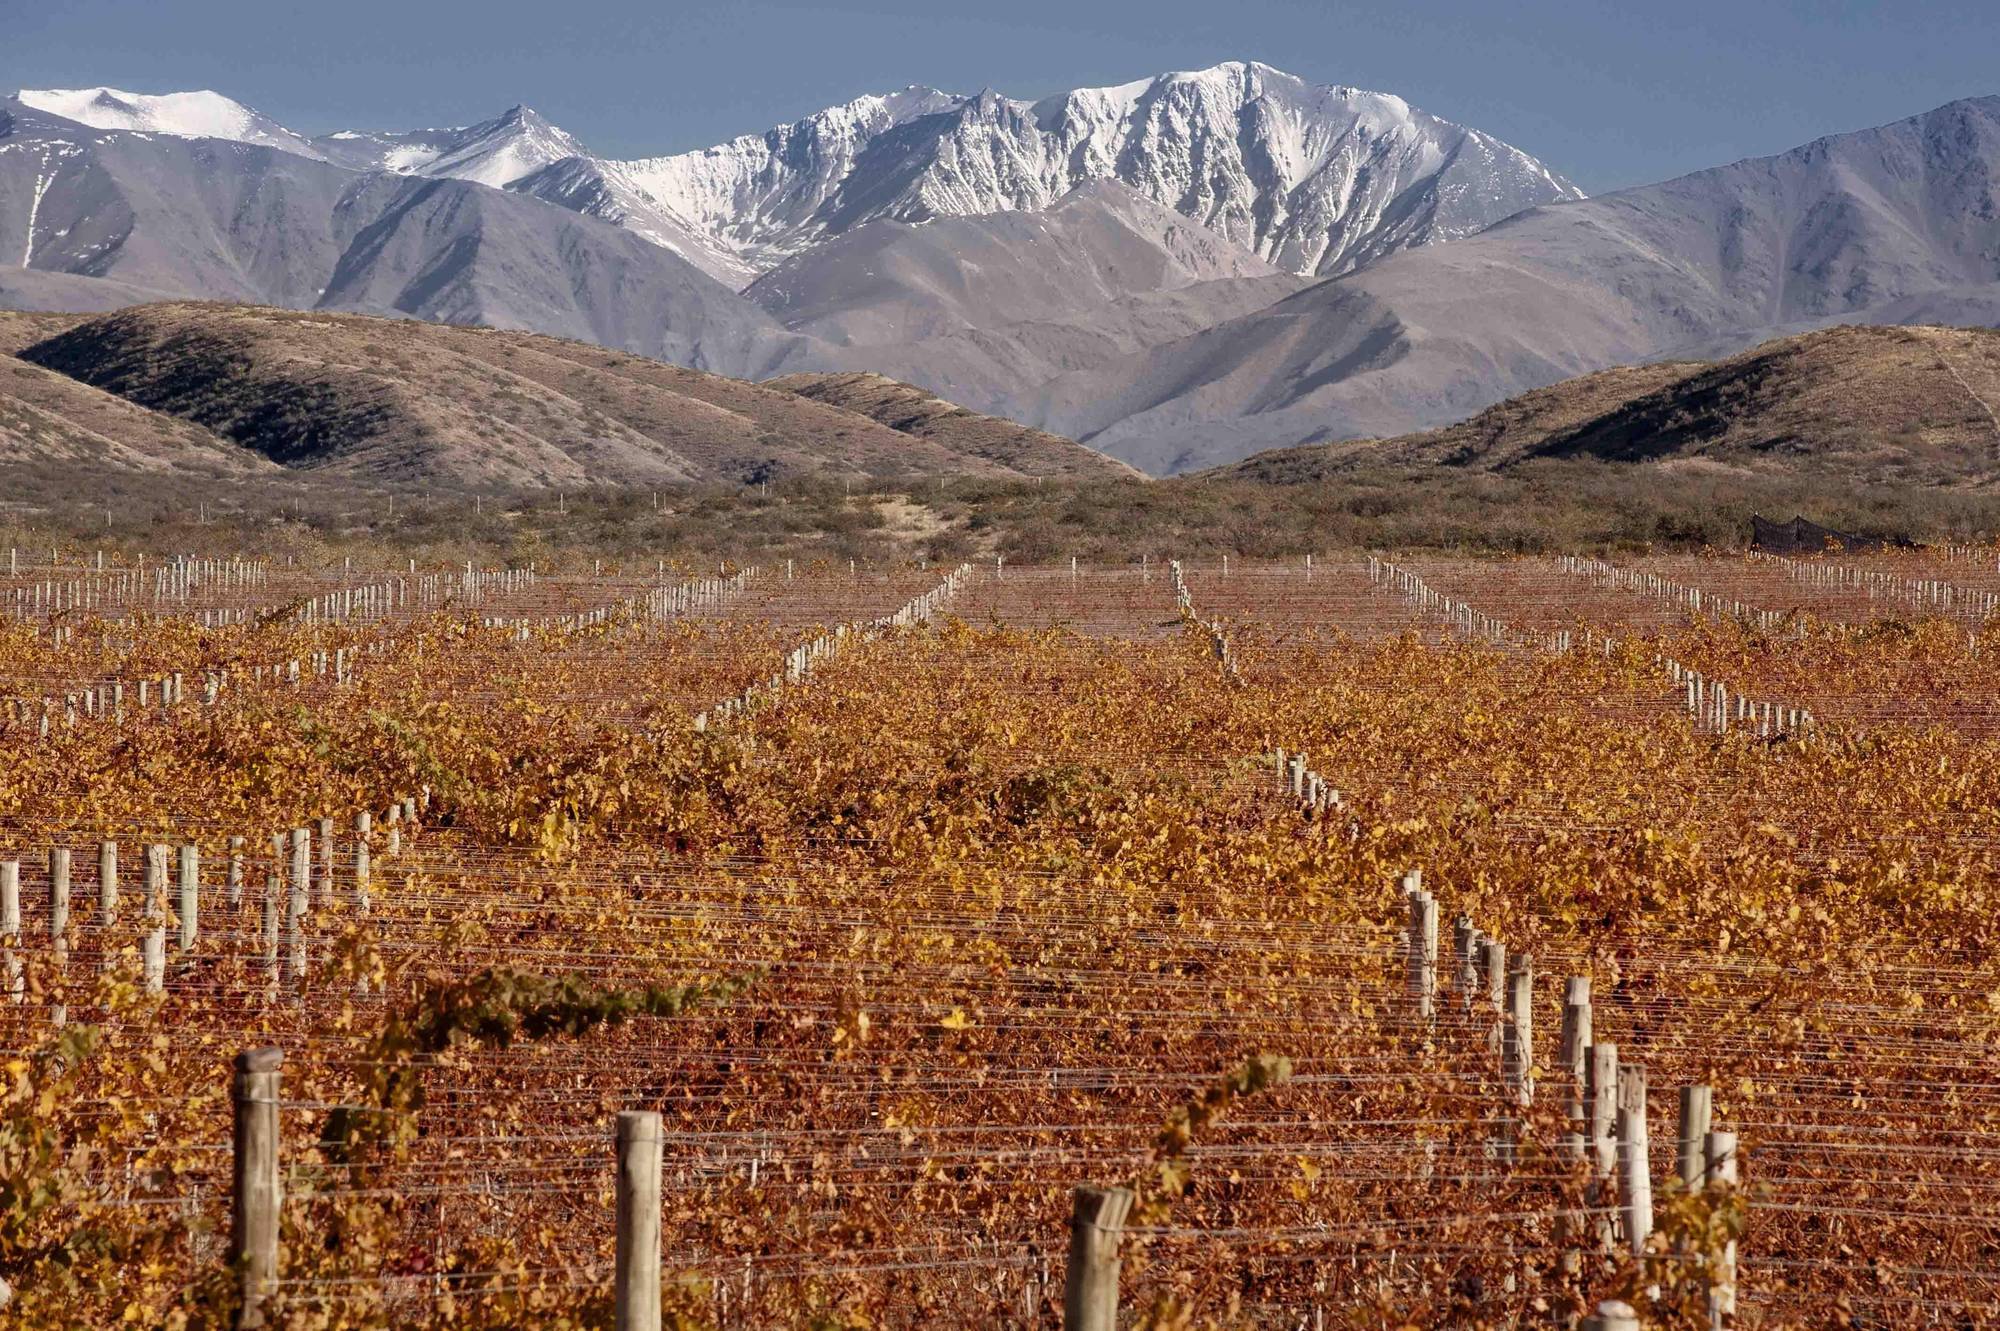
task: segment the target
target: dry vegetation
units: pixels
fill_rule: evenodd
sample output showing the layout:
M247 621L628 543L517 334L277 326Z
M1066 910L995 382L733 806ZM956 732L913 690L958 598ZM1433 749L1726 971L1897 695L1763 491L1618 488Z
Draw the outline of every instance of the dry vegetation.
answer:
M911 385L871 373L793 374L769 381L766 385L864 415L900 432L935 441L971 457L992 461L1028 477L1065 479L1140 479L1138 471L1105 455L1078 448L1073 441L1000 418L976 414Z
M843 648L726 721L711 711L829 623L872 620L939 580L935 569L768 568L690 608L654 599L687 576L653 563L529 581L266 560L254 587L200 579L182 596L71 561L0 584L0 841L23 865L22 1002L0 1002L0 1255L18 1327L227 1325L228 1056L253 1044L282 1048L283 1251L273 1324L286 1328L609 1326L611 1115L646 1108L664 1116L666 1300L675 1327L1056 1326L1073 1186L1128 1182L1140 1195L1122 1296L1134 1326L1276 1328L1557 1324L1613 1293L1638 1301L1653 1327L1703 1327L1724 1239L1739 1239L1741 1327L1981 1325L1995 1318L1995 809L2000 803L2000 707L1983 664L2000 642L1961 608L1928 615L1740 558L1632 566L1787 615L1767 633L1533 562L1417 560L1422 576L1514 626L1496 642L1469 643L1349 562L1191 571L1191 603L1231 639L1224 672L1161 569L979 571L934 623L845 638ZM1648 1070L1656 1235L1601 1251L1588 1210L1625 1200L1563 1141L1576 1084L1555 1040L1567 976L1593 980L1596 1039ZM1535 1091L1525 1107L1489 1043L1509 1024L1460 987L1447 940L1458 913L1532 963ZM1693 725L1656 652L1759 696L1809 695L1820 725L1785 736ZM1744 1188L1688 1193L1671 1182L1677 1087L1711 1085L1717 1125L1740 1134ZM1419 865L1446 923L1437 1017L1420 1019L1409 989L1402 874ZM1849 561L1905 583L2000 590L1991 550ZM178 887L149 900L140 847L200 847L199 936L177 951ZM333 871L295 889L270 834L334 818ZM1306 752L1342 801L1306 811L1275 780L1275 748ZM65 959L52 949L47 850L76 850ZM302 598L372 586L376 610L304 626ZM63 721L63 695L123 680L125 715ZM51 583L88 591L94 611L40 611L12 594ZM190 702L138 709L134 681L178 669ZM100 909L95 847L121 843L121 905ZM163 993L139 984L139 939L167 929ZM360 811L374 814L366 900L353 857ZM407 796L424 804L390 849L384 809ZM315 673L312 653L350 648L351 679ZM1577 630L1571 651L1532 645L1553 624ZM255 622L205 630L192 621L231 608ZM242 891L228 888L230 836L242 836ZM298 685L268 667L305 659Z

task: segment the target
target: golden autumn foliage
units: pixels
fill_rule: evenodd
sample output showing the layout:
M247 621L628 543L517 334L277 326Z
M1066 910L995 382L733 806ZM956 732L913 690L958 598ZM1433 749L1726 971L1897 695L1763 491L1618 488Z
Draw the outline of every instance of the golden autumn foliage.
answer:
M871 620L937 583L936 571L763 573L726 606L664 621L626 608L582 629L478 621L625 601L641 581L539 585L536 600L326 625L78 617L59 646L46 624L0 626L0 674L23 699L167 671L231 673L216 702L52 726L0 713L0 857L22 861L21 1003L0 1002L8 1069L0 1113L0 1267L22 1328L228 1324L229 1057L255 1045L284 1049L284 1231L273 1324L287 1329L609 1327L613 1114L652 1108L667 1125L664 1238L671 1326L1058 1326L1071 1189L1082 1183L1139 1182L1125 1303L1150 1326L1495 1327L1553 1323L1618 1294L1663 1326L1700 1322L1722 1244L1739 1243L1743 1326L1906 1325L1912 1308L1985 1319L2000 1111L2000 888L2000 732L1985 629L1799 616L1774 633L1710 618L1619 616L1634 599L1596 592L1537 609L1549 622L1618 630L1613 652L1460 643L1346 566L1191 572L1187 615L1163 571L985 570L932 625L851 636L807 677L700 731L691 717L772 674L825 624ZM1594 1184L1560 1149L1571 1091L1553 1045L1565 976L1592 977L1597 1035L1650 1073L1655 1178L1668 1169L1676 1087L1704 1082L1745 1146L1743 1190L1658 1194L1652 1244L1605 1253L1563 1229ZM1511 1104L1491 1047L1497 1012L1448 971L1435 1022L1417 1020L1405 987L1403 872L1416 865L1444 908L1535 959L1537 1098ZM1653 659L1662 652L1772 697L1809 697L1824 726L1801 737L1693 727ZM200 940L177 951L178 880L145 900L141 846L200 848ZM1342 794L1338 810L1306 818L1277 783L1276 748L1306 753ZM301 826L316 836L298 931L306 973L290 974L292 883L271 836ZM256 678L252 667L376 642L347 681ZM76 852L67 959L49 948L46 854ZM165 995L143 993L140 936L154 917L168 923ZM1431 571L1469 600L1520 575L1499 564ZM94 864L100 839L121 845L121 904L103 917ZM360 812L372 815L365 901L352 859ZM335 819L333 876L321 882L319 818ZM419 801L390 854L388 806Z

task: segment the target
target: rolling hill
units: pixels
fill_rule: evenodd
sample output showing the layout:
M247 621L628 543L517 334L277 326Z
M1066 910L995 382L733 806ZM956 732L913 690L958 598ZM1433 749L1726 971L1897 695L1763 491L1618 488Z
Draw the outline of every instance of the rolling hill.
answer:
M845 374L800 373L766 381L765 385L859 414L895 430L946 447L971 459L999 465L1026 476L1069 480L1134 479L1143 475L1129 466L1070 441L1000 418L977 414L906 383L866 372Z
M1775 340L1716 363L1672 362L1606 370L1519 395L1452 427L1388 439L1272 450L1205 475L1285 485L1325 482L1365 467L1443 467L1504 472L1540 459L1571 459L1833 479L1886 487L1986 487L2000 479L2000 330L1938 327L1842 326Z
M64 390L156 423L151 429L200 427L198 437L227 443L234 457L376 481L420 481L464 488L760 482L816 474L888 481L933 477L1009 479L1116 467L1077 444L1043 435L1005 461L981 418L938 421L911 433L807 396L555 338L402 320L192 303L143 306L83 321L43 318L29 329L47 333L18 351L40 395Z

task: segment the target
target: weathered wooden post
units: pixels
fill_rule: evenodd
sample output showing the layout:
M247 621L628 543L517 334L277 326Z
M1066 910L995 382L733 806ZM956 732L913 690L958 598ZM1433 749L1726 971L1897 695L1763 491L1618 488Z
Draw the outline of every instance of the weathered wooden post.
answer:
M288 951L285 983L290 986L298 986L305 976L307 960L305 937L305 917L310 906L310 876L311 872L310 831L304 827L292 830L290 841L291 861L287 919Z
M1488 1040L1490 1055L1498 1059L1504 1052L1504 1030L1506 1010L1506 974L1508 958L1506 943L1489 936L1483 940L1480 948L1487 999L1495 1014L1494 1023L1490 1029Z
M118 847L115 841L108 840L100 842L98 883L99 887L99 929L108 929L115 919L119 902L119 867Z
M1591 978L1586 976L1572 976L1567 979L1560 1034L1559 1058L1574 1080L1575 1098L1571 1101L1570 1118L1583 1118L1582 1091L1587 1073L1587 1050L1592 1043L1592 1017Z
M179 950L184 953L193 951L198 940L199 892L199 848L189 843L179 848Z
M1616 1132L1620 1168L1619 1179L1626 1244L1635 1255L1642 1254L1653 1227L1652 1189L1649 1156L1649 1132L1647 1122L1647 1076L1645 1066L1628 1064L1619 1068Z
M1737 1138L1736 1133L1710 1130L1703 1139L1704 1182L1707 1187L1733 1191L1739 1179ZM1716 1282L1710 1293L1710 1319L1712 1327L1719 1328L1735 1315L1737 1304L1737 1243L1731 1238L1725 1245Z
M353 862L355 907L358 913L365 915L369 913L371 907L370 886L372 871L371 854L366 835L365 821L369 816L364 813L358 816L363 822L357 831Z
M1127 1188L1082 1186L1075 1189L1064 1307L1064 1331L1116 1331L1121 1260L1119 1250L1124 1224L1135 1197Z
M1503 1038L1503 1070L1506 1082L1522 1106L1532 1104L1534 1089L1533 1078L1532 959L1524 955L1511 959L1507 975L1507 1010Z
M650 1111L623 1111L616 1119L616 1180L615 1331L661 1331L661 1172L663 1145L660 1114Z
M241 908L244 892L244 854L245 838L241 836L229 836L228 841L227 891L229 904L232 910Z
M1439 926L1439 913L1437 900L1419 888L1408 893L1409 917L1409 963L1408 982L1415 1001L1418 1018L1427 1022L1434 1017Z
M239 1052L234 1061L234 1199L230 1257L241 1281L241 1299L235 1324L239 1328L261 1328L267 1324L266 1304L276 1285L282 1185L279 1167L282 1050L268 1047Z
M1703 1186L1706 1165L1705 1140L1710 1130L1712 1119L1712 1089L1706 1085L1692 1085L1681 1088L1677 1139L1676 1174L1683 1188L1690 1192Z
M279 949L279 897L282 890L280 875L275 869L267 874L261 920L264 963L270 985L276 985L280 978Z
M1616 1044L1594 1042L1585 1050L1582 1102L1589 1180L1586 1187L1586 1201L1592 1213L1598 1251L1608 1254L1615 1250L1616 1222L1611 1210L1611 1183L1617 1168L1616 1111L1617 1106L1618 1060Z
M52 948L56 962L59 967L66 963L68 954L72 856L68 848L52 848L49 858L50 900L49 927Z
M332 905L334 895L335 854L334 849L334 820L330 817L321 817L318 821L320 872L318 900L322 908Z
M169 847L162 844L148 845L145 880L146 928L142 942L142 956L144 988L148 994L164 993L165 975L165 921Z
M0 863L0 966L4 967L6 985L9 1001L17 1004L25 1002L25 975L22 957L18 950L22 921L19 893L19 862L10 860Z

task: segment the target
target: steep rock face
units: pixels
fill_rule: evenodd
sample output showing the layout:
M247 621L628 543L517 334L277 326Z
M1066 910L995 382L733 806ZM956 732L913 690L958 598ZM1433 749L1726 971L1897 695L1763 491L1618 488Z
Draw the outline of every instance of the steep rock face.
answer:
M817 242L879 218L909 222L1045 207L1088 181L1113 178L1294 273L1334 274L1401 248L1457 238L1530 206L1582 196L1579 190L1524 153L1488 136L1417 111L1394 96L1312 84L1259 63L1233 63L1027 102L991 93L963 98L920 87L845 104L779 129L698 152L628 163L634 181L667 209L716 235L763 270Z

